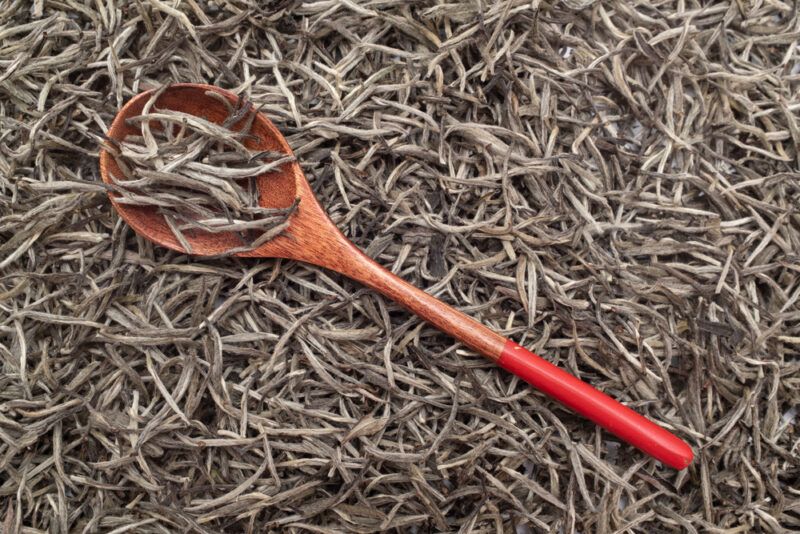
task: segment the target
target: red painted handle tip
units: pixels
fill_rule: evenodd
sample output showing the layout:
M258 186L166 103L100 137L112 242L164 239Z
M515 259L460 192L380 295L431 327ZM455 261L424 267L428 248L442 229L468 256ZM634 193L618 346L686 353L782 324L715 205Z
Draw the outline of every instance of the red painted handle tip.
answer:
M511 341L507 341L497 364L523 379L544 393L591 420L627 442L660 461L678 470L686 468L693 460L694 454L688 444L671 433L591 386Z

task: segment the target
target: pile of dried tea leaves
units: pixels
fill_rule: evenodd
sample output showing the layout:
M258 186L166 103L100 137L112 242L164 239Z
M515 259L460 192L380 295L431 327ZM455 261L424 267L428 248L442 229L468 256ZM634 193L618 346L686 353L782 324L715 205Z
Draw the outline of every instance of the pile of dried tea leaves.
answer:
M776 532L800 530L800 433L800 256L800 59L796 2L523 0L453 2L190 0L94 1L0 0L0 530L7 532ZM117 110L136 93L176 82L212 83L248 99L283 131L316 194L341 230L378 262L674 431L692 445L698 457L685 472L668 469L614 439L383 298L337 275L295 262L222 258L201 260L152 245L132 232L113 211L98 169L97 154Z
M117 204L152 207L163 217L185 251L192 253L193 249L184 232L193 230L212 233L231 232L242 241L225 253L230 254L256 249L286 229L297 202L287 209L265 208L259 205L258 177L279 171L287 163L295 159L290 155L267 151L252 151L245 146L245 141L252 136L251 130L256 111L246 99L241 98L235 106L219 93L207 90L206 95L220 101L228 113L227 118L218 124L204 118L169 109L157 109L158 98L171 86L165 85L150 95L140 115L127 120L141 135L128 135L120 142L106 138L105 147L112 155L120 172L109 174Z

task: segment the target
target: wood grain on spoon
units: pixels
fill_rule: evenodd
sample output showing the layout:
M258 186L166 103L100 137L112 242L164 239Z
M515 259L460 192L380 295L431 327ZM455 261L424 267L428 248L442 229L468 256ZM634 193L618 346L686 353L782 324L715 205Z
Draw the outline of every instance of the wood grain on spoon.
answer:
M265 207L287 207L298 197L300 202L287 231L255 250L239 254L244 257L269 257L299 260L339 272L372 288L407 308L430 323L567 406L657 459L677 469L683 469L692 461L693 453L689 446L671 433L566 372L389 272L367 256L343 235L327 215L316 199L298 163L292 160L276 172L258 178L260 204ZM197 115L221 123L228 114L222 102L205 94L211 90L235 103L236 95L215 87L198 84L175 84L158 99L157 106ZM153 208L115 204L116 209L136 232L158 244L182 252L186 252L163 218ZM258 151L266 150L293 154L290 146L271 122L259 112L251 130L256 136L246 148ZM218 255L237 246L238 238L232 233L207 233L197 231L186 234L195 255L206 256ZM145 92L131 99L118 113L107 136L118 141L137 130L125 120L139 115L151 93ZM109 172L117 172L115 161L108 152L102 150L100 162L102 179L110 184Z

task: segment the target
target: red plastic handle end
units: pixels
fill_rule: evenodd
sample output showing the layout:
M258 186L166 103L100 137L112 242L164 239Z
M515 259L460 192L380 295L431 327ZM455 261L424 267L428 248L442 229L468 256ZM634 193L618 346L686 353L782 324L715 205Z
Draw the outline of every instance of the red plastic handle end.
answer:
M693 460L694 454L688 444L671 433L596 389L513 342L508 340L497 363L505 369L523 379L536 388L599 425L620 438L660 461L678 470L686 468Z

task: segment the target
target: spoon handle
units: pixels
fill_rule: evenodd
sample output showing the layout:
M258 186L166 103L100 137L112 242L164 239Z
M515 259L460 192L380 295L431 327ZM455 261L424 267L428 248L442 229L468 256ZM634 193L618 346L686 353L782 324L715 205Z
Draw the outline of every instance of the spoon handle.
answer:
M544 393L604 428L621 439L666 464L679 470L687 467L693 458L693 452L686 443L668 431L586 383L504 337L480 323L403 280L385 269L361 252L355 245L346 240L346 250L335 256L335 261L318 262L372 288L405 307L438 328L527 382Z

